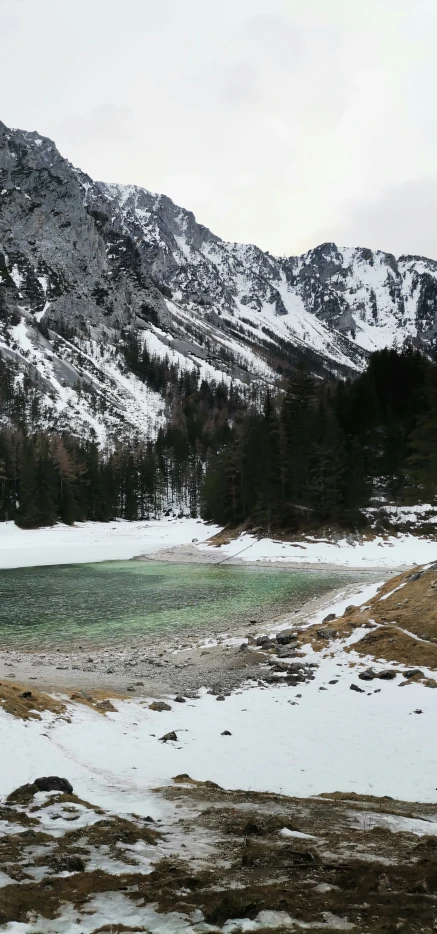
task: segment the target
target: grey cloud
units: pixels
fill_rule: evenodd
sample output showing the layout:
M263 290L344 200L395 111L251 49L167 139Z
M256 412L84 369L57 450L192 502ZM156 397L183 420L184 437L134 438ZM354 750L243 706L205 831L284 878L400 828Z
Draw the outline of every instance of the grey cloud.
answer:
M68 124L68 132L74 136L90 142L97 141L119 143L124 139L134 137L136 124L134 111L129 108L112 103L104 103L83 114L78 114L70 118Z
M343 218L317 231L314 235L317 243L332 239L341 245L359 245L388 251L398 255L403 253L422 255L437 259L437 176L428 178L413 180L384 189L378 197L359 200L345 205Z

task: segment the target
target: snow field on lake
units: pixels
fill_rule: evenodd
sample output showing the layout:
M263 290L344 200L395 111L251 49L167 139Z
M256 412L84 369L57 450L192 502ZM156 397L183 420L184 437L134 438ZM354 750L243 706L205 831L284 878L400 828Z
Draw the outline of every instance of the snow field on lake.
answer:
M283 542L265 538L258 540L255 536L245 533L227 544L218 546L208 544L208 539L220 532L220 527L197 519L167 517L159 520L95 522L86 522L68 526L59 523L51 527L29 530L21 530L12 522L0 522L0 569L61 564L88 563L111 560L125 560L142 555L151 556L162 550L171 549L190 545L189 560L216 563L235 558L239 562L256 563L260 562L296 565L331 565L358 569L406 567L437 560L437 541L406 534L360 542L347 540L332 541L308 538L299 542ZM174 560L180 560L176 550Z
M111 560L126 560L145 553L152 554L162 548L175 546L191 542L193 538L205 539L219 531L219 526L208 526L199 520L191 519L176 519L171 517L157 521L139 521L115 520L107 523L97 522L86 522L68 526L59 523L54 526L30 530L21 530L12 521L0 523L0 569L64 564L87 563Z

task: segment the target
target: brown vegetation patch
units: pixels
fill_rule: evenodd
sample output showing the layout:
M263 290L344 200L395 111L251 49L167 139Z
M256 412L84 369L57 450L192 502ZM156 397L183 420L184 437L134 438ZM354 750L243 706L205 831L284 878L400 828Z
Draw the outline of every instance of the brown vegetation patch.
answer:
M419 838L412 833L392 832L386 827L375 826L375 812L433 820L436 806L337 792L306 799L285 797L269 793L227 791L209 782L197 782L184 774L172 785L162 790L162 794L181 808L174 828L177 841L207 839L210 849L204 857L166 858L157 860L150 873L111 874L101 871L86 871L86 859L104 845L106 857L129 862L132 852L124 854L123 849L141 840L151 843L159 842L159 834L139 819L105 817L91 826L73 830L56 839L35 833L32 828L13 836L8 867L22 882L0 888L0 923L28 921L27 912L33 911L43 919L59 917L65 904L73 905L78 912L89 913L91 897L106 892L121 892L139 907L155 904L159 913L181 912L184 917L199 909L209 924L220 927L229 919L253 919L263 910L284 911L310 929L312 924L329 929L329 913L355 925L357 931L387 934L405 924L409 934L433 930L437 889L437 839L431 836ZM32 865L45 866L48 872L39 884L26 880L25 868ZM101 933L130 931L117 917L112 924L95 929ZM283 827L313 836L309 838L285 836L279 833ZM68 877L52 875L69 867L75 874ZM171 841L172 826L166 827L166 841Z
M317 651L328 648L332 638L347 639L356 628L363 627L369 631L346 650L389 662L395 662L411 667L427 667L437 670L437 565L427 569L419 568L407 571L390 579L381 587L376 596L360 607L349 606L341 618L334 618L327 626L336 633L331 639L320 637L319 632L324 627L318 624L302 632L301 641ZM432 687L435 681L415 675L415 680Z
M137 877L111 874L98 870L90 872L78 873L68 877L45 878L41 884L37 882L7 885L0 889L0 924L6 924L15 921L27 924L29 912L50 920L59 916L64 903L70 903L79 911L94 896L106 892L125 891L133 885Z
M111 691L110 696L106 690L96 689L91 692L83 690L73 692L70 696L70 700L88 707L95 710L104 715L108 712L116 712L117 708L113 705L112 700L116 699L123 700L127 699L129 695L124 695Z
M66 709L63 703L49 695L35 689L30 689L15 683L12 685L2 681L0 684L0 704L7 713L24 720L31 719L41 719L40 712L49 711L56 714L64 714Z
M222 790L219 785L209 780L204 781L200 781L192 778L186 773L182 773L172 778L172 781L177 784L186 784L195 786L215 789Z
M395 625L389 626L385 625L377 628L363 636L360 640L350 647L349 651L355 651L363 655L370 655L379 660L394 661L408 666L424 666L432 669L437 668L437 645L433 646L416 640L398 629Z
M64 835L64 841L68 844L79 842L83 845L90 846L105 846L112 847L118 844L127 845L133 845L140 841L155 846L161 837L160 833L147 825L141 826L127 819L119 817L108 817L89 826L69 831Z
M49 798L43 803L35 805L29 809L32 812L36 812L55 804L65 805L63 810L71 810L68 805L79 805L100 815L105 814L105 811L73 793L71 794L62 792L57 794L51 794Z
M149 929L142 927L135 926L135 928L122 924L112 923L98 928L93 931L92 934L124 934L130 932L133 934L150 934ZM275 932L270 931L269 934L275 934Z
M241 534L247 530L247 522L246 524L231 528L228 527L224 528L209 538L206 543L213 546L218 547L222 545L226 545L238 538Z

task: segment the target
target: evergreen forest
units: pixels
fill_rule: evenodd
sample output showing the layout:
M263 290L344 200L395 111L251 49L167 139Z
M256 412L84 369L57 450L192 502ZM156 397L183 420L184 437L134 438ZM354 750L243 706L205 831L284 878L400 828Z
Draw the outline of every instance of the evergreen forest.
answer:
M38 389L26 378L17 384L12 364L0 361L0 520L13 519L21 527L35 527L61 521L68 523L81 520L142 519L169 513L198 515L228 527L244 524L273 533L291 533L337 527L351 530L366 526L366 508L385 501L401 504L434 503L437 493L437 364L414 349L379 351L371 356L366 371L353 380L319 379L298 365L278 392L268 390L249 401L225 384L208 384L193 373L171 371L140 356L136 343L125 343L126 365L160 392L167 386L167 421L153 442L132 438L101 449L96 441L79 438L70 433L41 429Z

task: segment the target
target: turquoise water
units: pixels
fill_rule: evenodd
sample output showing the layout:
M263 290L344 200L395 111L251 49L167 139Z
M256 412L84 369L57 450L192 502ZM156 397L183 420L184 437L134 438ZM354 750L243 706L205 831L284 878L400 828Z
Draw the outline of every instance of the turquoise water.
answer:
M21 648L98 644L105 645L130 641L155 632L187 632L222 625L224 630L230 621L247 621L252 618L261 620L299 606L306 600L348 583L363 579L362 573L343 571L315 571L266 568L170 564L156 562L121 561L90 564L28 568L0 571L0 645Z

